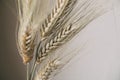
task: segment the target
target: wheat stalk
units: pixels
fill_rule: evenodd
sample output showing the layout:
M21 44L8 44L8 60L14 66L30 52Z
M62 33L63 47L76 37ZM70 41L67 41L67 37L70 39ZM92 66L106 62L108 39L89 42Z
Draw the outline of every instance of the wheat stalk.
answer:
M17 41L19 52L23 59L24 64L25 63L28 63L32 59L35 46L34 45L36 37L36 34L41 21L44 18L42 14L41 16L41 11L40 9L44 9L42 11L45 12L47 11L45 10L48 10L43 8L46 8L46 6L42 7L40 6L43 6L42 3L46 3L46 4L50 2L46 0L17 0L18 10L18 18L19 20L18 24L19 22L17 33ZM38 16L43 17L39 19L38 17L40 17ZM45 13L44 13L45 15L44 16L47 14ZM28 45L29 43L29 47ZM30 39L27 39L28 38Z
M66 24L59 29L61 30L56 31L44 40L41 42L40 40L40 43L37 48L38 48L37 51L36 55L35 56L35 63L33 65L33 69L31 73L32 74L33 73L36 66L35 66L36 64L36 60L41 66L42 64L41 62L46 59L46 57L50 55L49 53L54 50L58 48L67 41L69 40L76 34L81 30L90 22L101 14L102 14L101 12L97 12L96 7L95 9L95 5L94 7L89 7L90 5L94 5L92 4L88 4L86 5L87 9L86 8L85 12L81 13L78 18L72 21L71 23L67 24ZM78 15L74 16L76 17ZM77 14L79 13L75 13ZM94 16L91 16L92 15ZM79 25L76 25L77 24Z
M34 42L36 33L34 28L35 27L31 25L32 21L31 22L33 11L33 10L35 7L35 2L32 2L32 0L18 0L18 4L17 2L18 6L19 24L17 36L17 40L18 44L19 52L23 59L23 62L26 63L27 63L32 59L34 50Z
M73 6L75 3L76 0L70 0L67 2L67 5L63 4L64 7L63 7L63 11L62 11L58 9L58 12L55 13L58 13L56 14L56 17L52 15L54 15L54 12L57 7L53 9L52 13L51 13L51 16L53 17L53 20L50 21L53 22L54 21L54 23L55 23L54 18L55 18L55 20L58 20L56 22L58 22L59 21L60 22L61 19L60 19L61 17L66 17L68 14L72 10ZM61 0L59 1L58 8L60 6L60 1L61 1L62 3L65 3L67 1L65 0L65 2L64 2L64 0ZM47 33L52 32L52 31L50 31L50 27L53 30L52 26L55 24L53 24L49 27L49 31ZM62 36L61 36L61 41L65 36L63 37L63 35L65 35L63 31ZM40 43L44 43L43 39L42 41L40 41ZM33 65L33 70L34 70L34 65ZM48 45L46 45L46 49ZM49 48L50 46L52 47L51 45L49 45ZM58 19L57 19L57 16L58 16ZM45 54L42 55L42 56L44 55L45 56ZM42 57L40 59L45 57ZM48 20L46 20L47 22ZM44 33L41 31L42 33ZM43 38L42 36L41 38ZM32 76L32 73L31 76ZM54 41L55 42L55 40ZM42 50L43 51L43 49ZM50 50L48 49L48 50ZM45 52L45 53L47 53ZM38 56L37 57L38 58ZM64 8L65 7L65 8ZM59 11L60 11L60 12ZM57 14L58 14L58 15ZM61 14L61 15L60 15ZM60 16L59 15L60 15ZM45 23L46 23L46 22ZM41 27L40 28L41 28ZM60 34L60 33L59 33ZM55 44L55 43L54 43ZM48 51L49 52L49 51ZM34 72L34 71L33 71Z
M76 34L85 27L88 23L101 14L103 13L99 12L101 13L96 13L97 10L92 8L90 10L88 6L89 5L91 5L89 4L87 5L86 5L88 9L89 10L85 9L88 11L86 11L82 14L81 14L80 18L79 18L76 20L67 25L65 25L59 30L53 33L50 37L46 38L46 41L42 41L43 44L39 44L42 45L39 49L38 47L36 58L37 56L37 62L40 62L40 64L42 60L43 61L46 57L47 55L48 57L48 53L49 53L59 47L60 47L60 45L64 44L66 41L67 40L69 39L70 41L70 37L74 36ZM74 25L72 25L77 23L80 22L82 23L77 26ZM94 16L90 16L93 14L94 14ZM84 21L86 22L83 22Z
M65 25L63 28L56 32L48 38L47 37L45 43L43 40L43 44L40 44L41 46L38 50L36 57L37 58L37 62L41 64L42 65L41 61L42 63L43 59L44 61L46 57L50 55L47 54L49 53L57 48L61 47L59 46L65 43L67 41L71 39L69 38L71 38L81 30L90 22L97 17L103 13L99 12L98 13L99 9L97 12L96 8L92 7L94 8L89 9L82 14L78 19L74 21L70 24L69 25ZM78 24L78 22L82 22L78 25L75 25L76 23ZM92 15L94 16L91 16Z
M39 64L44 60L45 60L46 56L48 56L48 53L55 49L64 43L65 39L68 35L72 34L72 30L73 31L71 27L73 25L69 25L68 27L62 29L58 32L57 32L56 36L53 37L52 35L53 38L50 37L50 41L49 39L47 43L46 41L44 45L43 43L41 48L40 46L40 52L38 49L38 53L40 53L35 56L37 59L36 58L37 62L37 63L36 62L35 60L32 70L31 77L32 79L35 69L35 68L37 65L36 64Z
M64 54L62 53L47 60L49 61L45 62L47 63L43 65L42 63L42 68L40 67L39 66L37 70L36 68L36 72L35 75L34 80L50 80L59 73L61 72L65 65L69 63L73 58L74 57L78 54L76 53L79 53L83 46L80 45L77 49L75 48L74 50L70 51L66 54ZM51 59L53 60L50 60Z
M74 5L77 0L69 0L66 2L66 6L64 0L62 0L60 1L64 3L64 8L62 5L63 9L63 11L61 7L58 7L60 6L60 2L59 0L57 5L59 5L53 9L52 14L51 12L51 17L48 17L47 20L45 18L45 23L43 23L41 28L42 28L41 34L42 33L44 34L47 33L45 34L49 33L49 36L51 32L54 32L54 28L56 27L58 31L59 27L63 28L61 27L63 23L63 21L64 21L66 20L61 20L66 17L67 17L67 16L72 10ZM42 59L46 56L49 51L50 53L51 48L52 49L58 48L57 47L59 44L57 43L61 41L68 35L65 33L69 33L71 31L65 32L68 27L69 30L70 26L69 26L65 29L62 29L60 33L60 30L58 34L59 37L58 38L56 34L56 38L55 36L54 39L50 40L50 45L49 42L47 43L46 44L43 48L42 46L42 50L40 51L40 55L38 60L41 59ZM47 29L46 31L45 33L45 29ZM53 16L56 15L58 16ZM52 19L54 20L49 20ZM44 31L43 29L44 27ZM43 40L42 42L44 42ZM56 43L56 47L55 46ZM55 24L52 24L53 23Z

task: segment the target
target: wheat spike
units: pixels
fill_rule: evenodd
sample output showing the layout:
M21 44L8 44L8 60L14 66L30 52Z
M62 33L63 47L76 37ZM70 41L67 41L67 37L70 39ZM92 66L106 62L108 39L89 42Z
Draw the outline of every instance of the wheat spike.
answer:
M31 16L33 12L32 12L30 8L33 4L34 7L34 3L31 2L31 0L24 0L26 1L22 0L18 0L18 13L19 17L18 15L19 19L19 25L18 29L17 38L18 46L21 57L22 56L24 64L25 63L27 63L32 59L34 50L34 46L35 34L34 27L32 27L31 23L31 19L32 17Z
M60 65L60 61L59 61L56 59L53 60L48 62L45 66L41 71L38 71L37 76L36 78L40 78L37 80L48 80L50 75L53 73L51 72L54 72L57 68L58 70L58 68Z
M37 20L38 16L42 17L41 16L40 14L42 13L39 11L40 4L42 4L44 2L48 3L47 0L42 1L40 0L17 0L18 10L18 16L19 20L18 24L19 22L17 33L17 41L19 52L23 59L24 64L25 63L28 63L30 60L31 62L31 60L33 56L34 48L35 48L34 45L36 42L35 42L37 30L40 24L41 18L39 20ZM40 8L42 9L43 8L44 10L44 7ZM45 12L45 11L46 10L42 11Z
M80 18L79 18L76 20L72 22L67 25L65 25L59 30L53 33L50 37L46 38L48 40L46 41L41 42L44 43L40 45L43 45L38 49L37 53L38 53L36 57L37 57L37 61L40 62L45 59L48 54L49 53L59 47L61 47L59 46L63 44L67 41L66 40L70 39L69 40L71 39L68 37L71 37L75 35L75 34L81 30L92 20L97 16L102 13L98 13L94 12L97 10L92 8L88 9L90 8L87 6L91 4L86 4L86 8L87 12L86 10L83 14L81 14ZM74 24L77 22L77 23L80 22L81 22L81 24L77 26L73 25ZM94 16L90 16L93 14L94 14ZM83 22L84 21L86 22Z
M58 0L57 3L57 4L52 11L44 21L41 26L40 29L41 35L42 37L49 36L49 35L52 31L50 30L55 29L53 28L57 26L55 24L59 24L58 23L55 22L58 22L58 20L59 20L59 23L60 25L60 21L61 20L58 19L62 18L62 16L66 17L70 12L72 8L75 3L75 1L78 1L76 0Z
M31 27L27 27L25 28L21 29L23 28L19 29L18 36L18 47L20 54L23 59L23 62L26 64L27 63L33 58L34 46L35 34L36 34L32 29Z
M23 42L21 51L24 51L22 52L23 54L22 58L23 57L24 64L25 63L29 62L32 58L33 57L33 53L34 49L33 51L34 46L34 42L33 44L34 40L32 40L31 34L31 30L27 30L25 33L25 35L23 35Z
M41 47L40 51L38 51L40 55L37 56L37 62L41 62L44 58L45 60L45 56L47 56L47 52L48 53L54 49L55 49L60 45L64 43L63 40L69 35L67 34L71 34L72 30L71 26L73 25L70 25L64 29L60 30L56 36L53 36L55 37L51 39L42 47Z

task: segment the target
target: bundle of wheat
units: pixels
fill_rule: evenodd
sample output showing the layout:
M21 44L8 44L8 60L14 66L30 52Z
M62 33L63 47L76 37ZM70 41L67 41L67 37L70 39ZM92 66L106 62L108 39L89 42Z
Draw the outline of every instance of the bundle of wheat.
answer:
M68 56L68 53L64 54L58 54L55 52L54 51L61 47L61 46L70 40L88 24L93 20L107 11L108 11L109 8L103 5L105 4L104 0L58 0L18 0L18 8L19 24L17 38L17 42L19 51L21 56L22 56L24 63L28 63L28 80L48 80L49 78L53 79L52 78L48 76L50 76L54 70L63 68L63 66L71 60L74 54L73 52L72 55L71 55L66 59L62 56L64 55ZM60 68L58 66L60 65L61 61L65 64ZM56 57L54 55L60 55ZM47 58L52 57L49 59ZM52 61L47 61L50 60Z

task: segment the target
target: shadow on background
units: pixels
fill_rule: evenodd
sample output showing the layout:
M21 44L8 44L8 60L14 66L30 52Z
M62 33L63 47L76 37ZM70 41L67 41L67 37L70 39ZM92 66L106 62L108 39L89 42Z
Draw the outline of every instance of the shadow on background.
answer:
M15 0L0 0L0 80L26 80L26 68L24 64L22 62L21 58L18 53L17 47L16 46L15 35L16 23L17 21L15 13L16 9L15 11L16 7L15 9Z

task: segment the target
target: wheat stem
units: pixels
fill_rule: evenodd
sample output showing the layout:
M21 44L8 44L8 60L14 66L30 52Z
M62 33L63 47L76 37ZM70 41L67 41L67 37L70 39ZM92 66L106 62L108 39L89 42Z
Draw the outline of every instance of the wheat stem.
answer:
M29 63L27 63L27 80L29 80Z

